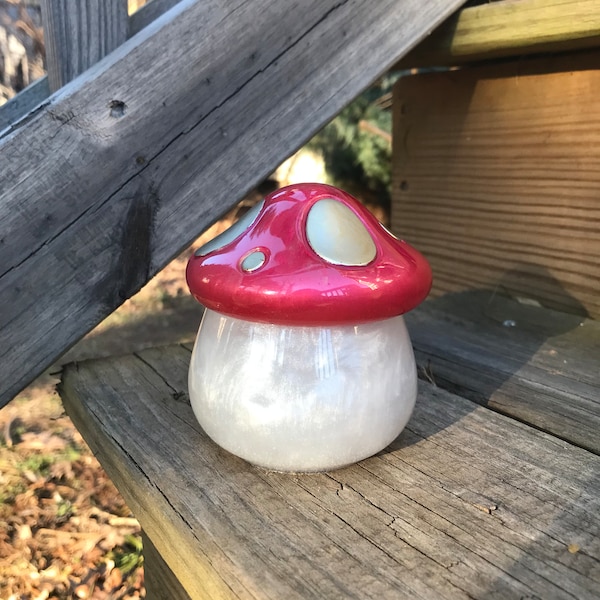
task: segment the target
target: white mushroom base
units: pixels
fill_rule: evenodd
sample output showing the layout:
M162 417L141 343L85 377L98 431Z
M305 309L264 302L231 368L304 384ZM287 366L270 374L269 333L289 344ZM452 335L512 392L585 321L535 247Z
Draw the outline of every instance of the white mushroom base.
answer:
M249 322L206 310L196 339L189 371L189 391L193 410L203 429L215 442L230 452L252 463L271 470L300 472L332 470L358 461L379 452L395 439L408 422L415 403L417 391L417 374L412 346L402 316L356 326L330 326L326 327L286 326Z

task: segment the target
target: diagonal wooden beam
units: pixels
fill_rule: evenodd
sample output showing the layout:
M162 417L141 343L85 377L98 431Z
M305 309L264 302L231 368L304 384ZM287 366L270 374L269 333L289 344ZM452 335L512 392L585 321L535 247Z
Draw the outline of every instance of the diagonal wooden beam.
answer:
M383 0L373 3L344 0L296 0L284 3L273 0L184 0L92 68L65 87L0 142L0 379L2 386L0 404L4 404L96 324L144 285L154 274L338 112L344 106L461 4L461 0Z

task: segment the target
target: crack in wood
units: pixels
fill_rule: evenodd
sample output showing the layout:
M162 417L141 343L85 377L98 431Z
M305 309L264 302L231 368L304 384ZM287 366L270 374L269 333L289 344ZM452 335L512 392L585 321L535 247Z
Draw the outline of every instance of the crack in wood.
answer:
M65 125L73 121L76 117L73 111L69 110L63 113L54 111L49 109L47 112L51 119L57 121L62 125Z
M143 353L137 352L133 355L145 365L161 379L165 384L168 387L172 390L172 398L175 394L180 396L185 393L171 385L165 377L154 365L144 358Z
M356 494L359 498L365 502L370 506L374 508L380 512L387 517L390 521L385 523L386 526L390 526L393 522L396 517L387 512L382 508L376 504L359 491L348 484L345 484L338 480L331 474L327 473L327 477L340 485L340 489L336 491L336 495L341 498L342 497L341 492L347 489Z

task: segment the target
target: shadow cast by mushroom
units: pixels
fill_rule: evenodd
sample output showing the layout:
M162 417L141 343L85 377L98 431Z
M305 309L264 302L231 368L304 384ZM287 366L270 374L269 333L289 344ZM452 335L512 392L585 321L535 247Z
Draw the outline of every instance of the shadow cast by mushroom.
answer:
M578 351L580 365L568 365L562 355L569 350L569 340L579 335L587 313L584 306L566 292L562 285L543 268L533 265L522 265L504 274L493 289L462 291L431 299L405 316L415 351L420 378L486 407L562 437L561 428L565 414L556 413L550 398L543 397L533 389L535 382L547 373L547 384L554 379L558 386L565 384L561 377L569 377L565 367L583 372L591 367L585 353L586 347L594 344L593 339L588 339ZM542 305L541 299L517 284L525 277L529 286L533 277L544 286L544 299L550 295L563 305L572 306L573 313L558 312ZM401 435L391 447L395 449L409 442L407 435ZM530 380L530 395L524 393ZM544 406L551 414L544 414Z

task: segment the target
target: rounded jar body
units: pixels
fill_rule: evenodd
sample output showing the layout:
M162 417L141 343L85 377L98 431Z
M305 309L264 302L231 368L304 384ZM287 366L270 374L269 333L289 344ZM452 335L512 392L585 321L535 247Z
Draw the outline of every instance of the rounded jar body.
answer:
M290 326L259 323L226 316L206 309L193 350L189 373L189 389L192 408L203 429L215 442L230 452L254 464L271 470L300 472L332 470L361 460L381 451L396 438L410 418L417 396L417 376L413 350L402 316L358 325L312 326Z

